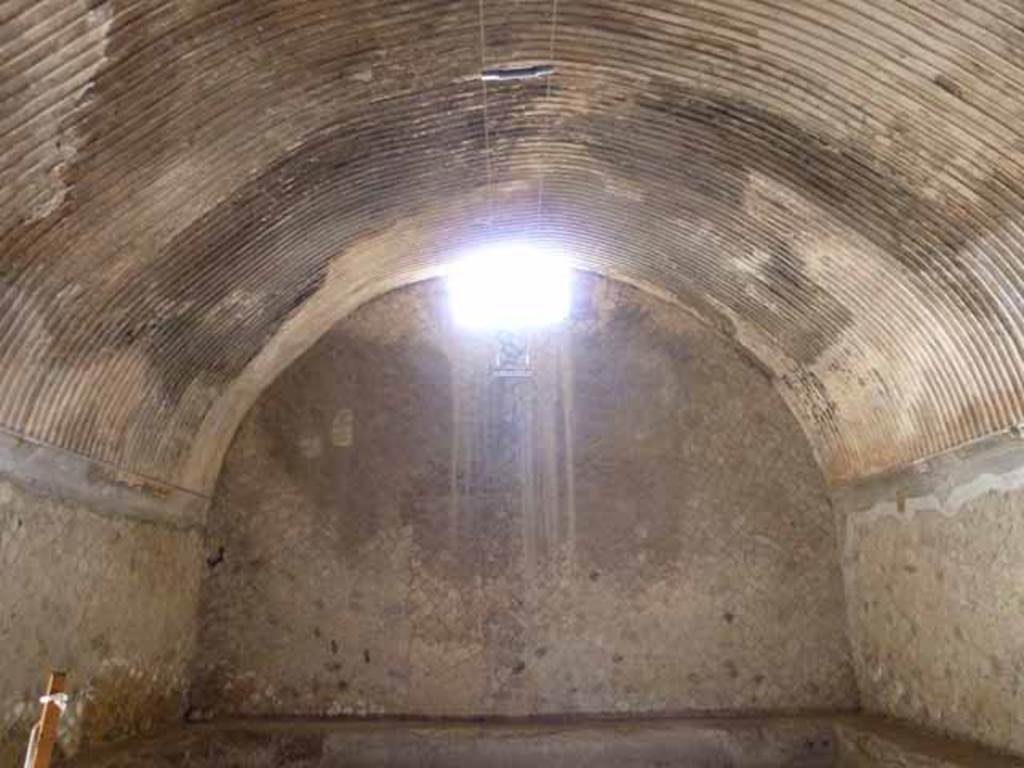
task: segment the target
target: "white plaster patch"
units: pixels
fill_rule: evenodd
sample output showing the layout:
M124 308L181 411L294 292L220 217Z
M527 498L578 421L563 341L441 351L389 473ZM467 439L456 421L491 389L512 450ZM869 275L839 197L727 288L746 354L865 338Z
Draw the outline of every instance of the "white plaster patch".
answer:
M969 505L992 493L1008 493L1024 489L1024 467L1001 474L982 473L976 476L966 483L946 491L939 489L927 494L881 500L864 512L849 514L851 525L867 524L886 517L894 517L909 522L918 514L937 513L949 517L954 517Z
M783 359L732 311L724 311L735 325L740 342L760 357L779 375L779 389L799 420L830 478L841 479L904 463L948 447L959 440L957 414L942 410L952 372L984 369L984 361L970 359L972 347L960 336L975 323L952 299L925 296L914 287L920 281L890 255L795 190L774 179L755 173L749 179L744 206L751 216L784 233L807 280L827 291L850 315L850 325L806 368ZM984 381L978 376L959 375L955 383L963 390L963 404L985 402ZM733 261L737 279L747 281L763 264L763 255L755 253ZM773 307L771 295L752 281L745 293L766 306ZM804 384L809 376L821 384L825 402ZM849 264L857 263L857 283L850 282ZM970 263L980 263L983 254L972 254ZM821 429L823 420L833 429Z
M88 0L76 0L72 3L79 13L66 29L66 34L75 36L75 44L66 46L72 59L67 66L48 66L43 74L39 74L39 54L19 56L19 64L9 66L4 74L12 84L24 80L25 87L16 89L0 125L8 149L0 160L0 201L0 216L5 219L31 221L47 217L60 207L67 193L64 175L74 160L83 137L70 125L70 119L81 106L98 71L105 63L111 12L108 3L90 9ZM65 15L69 0L39 0L30 13L18 14L6 23L11 24L10 39L19 40L21 50L43 49L53 30L42 20ZM53 106L40 109L47 102Z
M332 421L330 433L332 445L336 447L351 447L354 443L354 415L352 409L339 409L335 414Z

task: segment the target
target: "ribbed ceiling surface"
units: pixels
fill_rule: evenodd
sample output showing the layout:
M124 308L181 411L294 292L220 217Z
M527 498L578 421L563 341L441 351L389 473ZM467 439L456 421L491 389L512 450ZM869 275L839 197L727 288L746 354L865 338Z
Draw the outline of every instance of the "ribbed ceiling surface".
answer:
M208 486L235 421L270 378L351 307L386 289L429 275L466 244L494 237L530 237L558 243L581 265L673 296L734 336L775 376L833 483L894 466L1007 427L1023 416L1024 171L1024 6L1016 0L562 0L193 0L6 0L0 3L0 424L23 435L198 491ZM480 67L550 63L558 68L551 78L481 85Z

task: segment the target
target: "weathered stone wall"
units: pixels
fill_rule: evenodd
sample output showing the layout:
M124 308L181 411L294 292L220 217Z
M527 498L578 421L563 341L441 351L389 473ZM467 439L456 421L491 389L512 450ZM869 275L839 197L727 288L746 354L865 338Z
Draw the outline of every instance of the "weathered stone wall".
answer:
M61 723L59 753L65 755L181 721L188 667L194 649L195 619L202 566L201 499L185 498L173 490L133 481L67 453L21 443L0 433L0 663L0 766L19 765L32 723L39 716L39 698L51 668L67 671L71 704Z
M436 281L397 291L366 306L331 331L268 390L244 422L226 461L211 515L194 706L215 713L282 714L412 713L442 715L842 708L855 705L834 523L819 470L794 419L760 370L680 309L618 284L580 276L572 319L561 327L531 335L530 377L495 376L496 338L451 329L442 285Z
M1008 435L845 490L836 495L837 509L845 516L843 558L855 662L864 705L869 709L981 741L1002 749L1024 753L1024 448L1018 438Z

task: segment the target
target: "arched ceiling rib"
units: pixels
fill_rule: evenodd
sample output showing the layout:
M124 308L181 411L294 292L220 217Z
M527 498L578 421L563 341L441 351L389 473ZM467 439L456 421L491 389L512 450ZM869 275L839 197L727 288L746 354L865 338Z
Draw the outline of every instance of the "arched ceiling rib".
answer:
M169 2L118 0L8 0L0 3L0 280L0 426L174 484L205 489L240 413L277 371L353 305L398 284L431 275L458 249L487 237L526 236L557 242L582 266L673 296L728 332L760 359L801 421L831 481L841 481L904 463L1005 428L1024 416L1023 228L1024 9L1008 2L952 0L558 0L553 78L489 86L485 129L478 0ZM551 0L483 1L486 63L514 65L550 60Z

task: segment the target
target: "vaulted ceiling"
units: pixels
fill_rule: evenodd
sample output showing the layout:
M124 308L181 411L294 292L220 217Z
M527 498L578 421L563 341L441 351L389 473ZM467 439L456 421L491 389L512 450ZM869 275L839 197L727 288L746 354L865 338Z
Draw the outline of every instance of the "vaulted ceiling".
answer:
M559 244L579 266L648 287L685 305L743 345L770 374L803 426L831 482L842 482L919 458L1011 426L1024 417L1024 196L1024 5L1014 0L178 0L0 0L0 425L18 434L199 492L209 488L236 422L266 384L330 325L361 302L398 285L437 274L454 252L491 237L527 237ZM483 85L481 67L554 63L554 76Z

